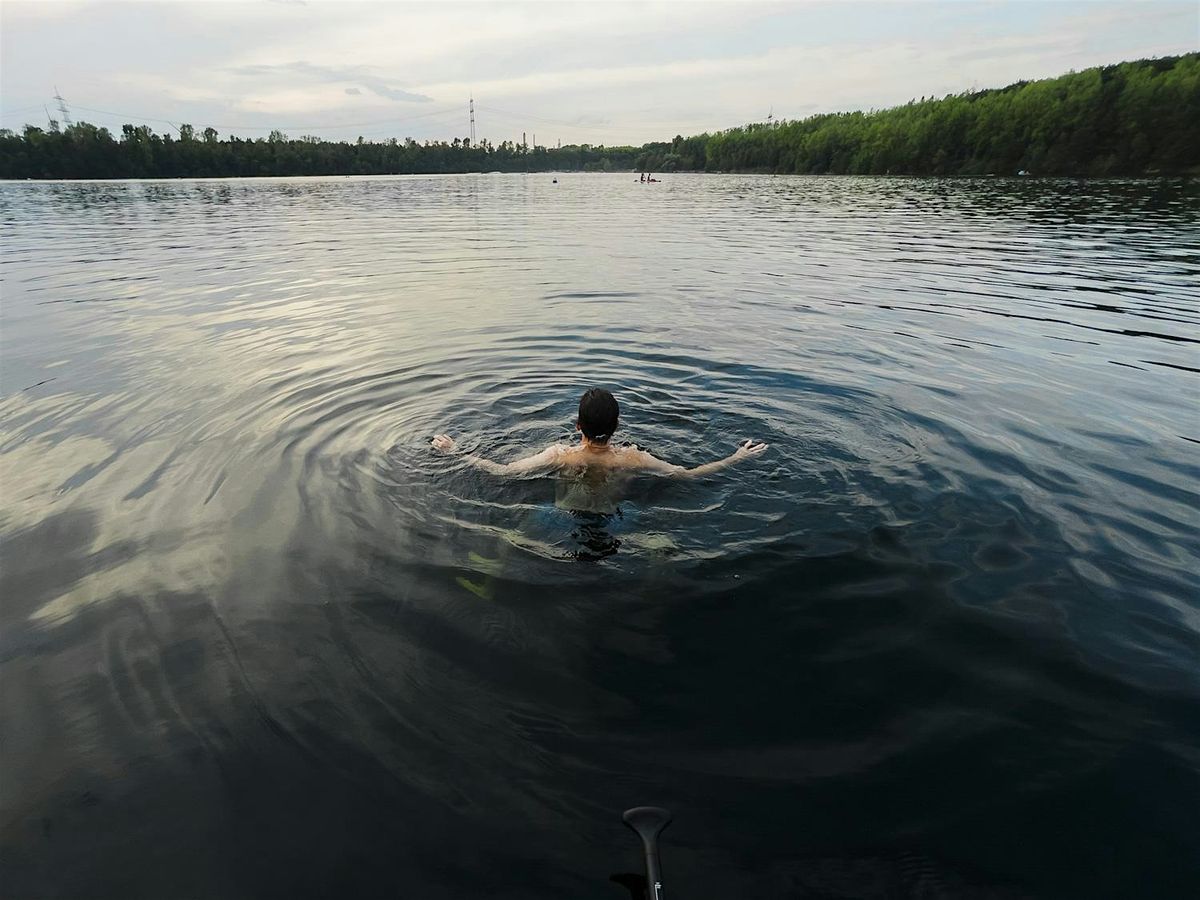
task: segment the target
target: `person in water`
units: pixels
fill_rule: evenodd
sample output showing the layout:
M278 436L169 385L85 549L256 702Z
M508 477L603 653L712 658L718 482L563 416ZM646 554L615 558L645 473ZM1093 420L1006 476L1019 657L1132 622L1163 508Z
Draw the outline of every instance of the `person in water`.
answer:
M609 390L593 388L584 393L580 401L576 428L582 438L577 445L559 444L552 446L538 453L504 465L469 453L463 458L476 467L497 475L519 475L568 469L601 468L615 471L650 472L673 476L694 477L710 474L741 460L759 456L768 448L768 444L747 440L727 457L690 468L670 463L632 445L612 446L611 439L618 426L620 406ZM449 435L441 434L432 438L433 449L446 453L455 451L456 443Z

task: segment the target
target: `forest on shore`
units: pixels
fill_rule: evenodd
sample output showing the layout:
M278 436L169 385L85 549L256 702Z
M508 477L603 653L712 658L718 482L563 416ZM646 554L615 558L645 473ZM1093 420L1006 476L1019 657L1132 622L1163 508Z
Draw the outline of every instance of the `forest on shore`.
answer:
M0 131L0 179L207 177L566 171L695 171L793 174L1000 175L1126 176L1200 174L1200 52L1093 68L1052 78L936 98L922 98L890 109L816 115L800 120L755 124L640 146L573 145L553 148L506 142L385 140L329 141L310 136L291 138L275 130L265 139L222 138L215 129L181 125L176 132L157 134L145 125L125 124L120 135L84 122Z

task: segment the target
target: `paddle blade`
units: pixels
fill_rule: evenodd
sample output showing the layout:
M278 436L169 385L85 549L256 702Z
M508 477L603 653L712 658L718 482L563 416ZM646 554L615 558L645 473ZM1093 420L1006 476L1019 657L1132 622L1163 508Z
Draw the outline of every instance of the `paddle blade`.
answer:
M630 809L625 811L622 816L624 822L641 836L646 841L652 845L659 834L671 821L671 813L664 808L644 806Z

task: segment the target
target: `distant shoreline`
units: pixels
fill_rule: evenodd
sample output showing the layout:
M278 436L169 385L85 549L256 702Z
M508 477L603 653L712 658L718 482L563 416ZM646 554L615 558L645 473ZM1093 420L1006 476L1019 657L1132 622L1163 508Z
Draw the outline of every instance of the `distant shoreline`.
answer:
M15 184L69 184L202 181L213 182L296 180L423 178L449 178L467 176L592 176L625 177L638 175L638 170L598 172L559 170L546 170L534 172L487 172L475 171L432 173L338 173L303 175L250 175L216 176L184 175L147 177L135 176L96 178L0 178L0 185ZM1123 175L1072 175L1068 174L1040 175L1033 173L1022 175L994 174L970 175L862 174L837 174L833 173L805 174L750 171L681 171L654 175L664 185L677 176L726 177L730 176L811 179L861 178L903 180L1008 181L1161 181L1189 183L1200 180L1200 172Z
M180 125L175 133L156 134L147 126L124 125L119 140L106 129L81 121L62 129L52 120L48 129L27 125L21 134L0 129L0 180L211 178L518 173L618 172L831 175L930 177L1174 177L1200 175L1200 116L1195 115L1195 97L1200 95L1200 52L1178 56L1127 62L999 88L917 100L889 109L814 115L804 120L761 123L636 147L581 144L553 148L516 142L383 140L327 141L309 136L294 139L274 130L267 139L222 138L215 129Z

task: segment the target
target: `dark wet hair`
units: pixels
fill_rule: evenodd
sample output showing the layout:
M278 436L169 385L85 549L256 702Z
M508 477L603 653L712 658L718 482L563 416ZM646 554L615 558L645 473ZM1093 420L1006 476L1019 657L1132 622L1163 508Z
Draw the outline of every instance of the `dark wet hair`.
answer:
M619 415L619 406L614 396L607 390L600 388L592 388L583 394L579 404L578 425L583 434L590 440L601 443L607 442L617 428Z

